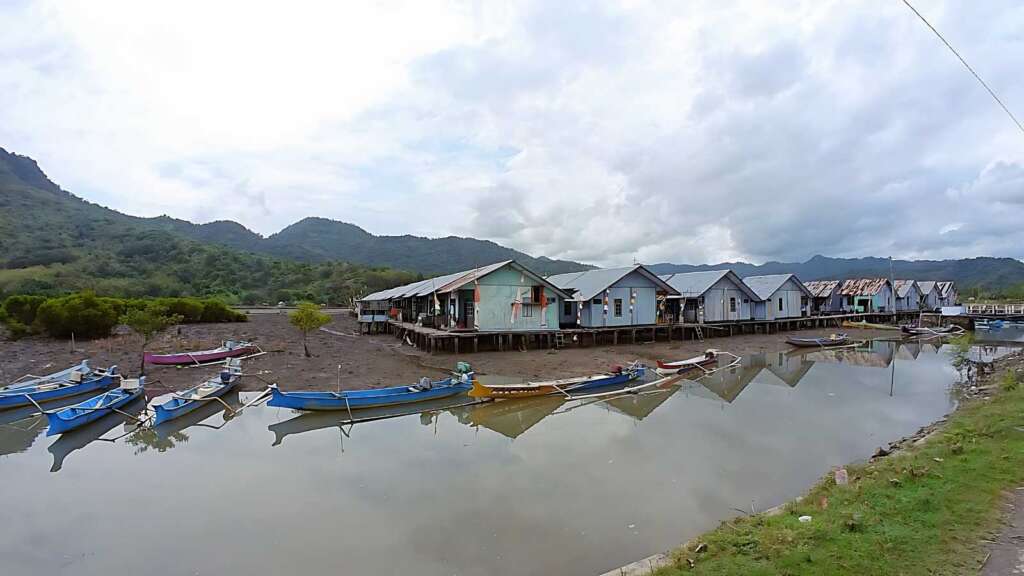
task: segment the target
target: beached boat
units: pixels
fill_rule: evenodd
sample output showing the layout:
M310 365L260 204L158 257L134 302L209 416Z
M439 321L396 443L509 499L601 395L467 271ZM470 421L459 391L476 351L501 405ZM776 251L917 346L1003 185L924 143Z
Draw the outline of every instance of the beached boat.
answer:
M456 395L471 388L470 382L473 374L464 374L437 381L431 381L426 378L414 385L391 387L377 389L342 391L308 391L285 392L280 390L276 384L270 386L272 396L266 405L301 410L352 410L413 403Z
M901 326L901 331L904 335L915 336L927 336L953 334L958 334L964 331L961 327L954 325L933 328L925 327L918 327L906 325Z
M106 370L93 370L84 362L76 367L48 376L34 379L34 383L22 382L0 389L0 409L4 409L36 404L77 395L111 387L117 374L117 367L113 366Z
M827 337L809 338L788 337L786 340L791 345L799 347L833 347L847 344L850 340L846 334L833 334Z
M208 350L167 354L154 354L146 352L144 356L145 363L155 365L198 365L216 362L231 358L255 355L259 353L259 347L251 342L243 341L225 341L220 347Z
M231 359L226 362L223 370L216 376L209 379L203 383L183 391L174 393L172 398L166 402L155 406L155 417L153 425L155 426L188 413L208 402L221 403L215 399L228 392L237 384L242 374L241 359Z
M11 383L4 386L0 387L0 392L29 387L57 380L67 380L73 372L79 372L86 376L90 375L93 371L89 364L89 360L84 360L79 364L71 367L45 376L26 375Z
M80 427L115 411L135 399L143 395L145 376L138 379L122 379L121 386L88 399L82 402L57 411L46 413L49 425L47 436L57 435Z
M708 367L718 362L718 354L717 350L709 349L704 354L685 360L669 362L657 361L657 365L656 372L660 375L666 376L676 374L682 374L690 371Z
M547 381L504 384L483 384L474 378L469 396L483 398L517 398L548 395L553 394L566 394L588 389L622 384L643 377L646 369L642 364L636 363L627 368L615 367L611 372L588 376Z

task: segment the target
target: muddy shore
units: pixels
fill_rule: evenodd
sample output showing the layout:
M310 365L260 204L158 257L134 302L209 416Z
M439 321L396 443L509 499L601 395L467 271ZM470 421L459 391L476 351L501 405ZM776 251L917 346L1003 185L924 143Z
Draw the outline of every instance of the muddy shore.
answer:
M341 385L347 389L366 389L413 382L424 376L441 376L459 360L468 361L479 373L534 379L550 379L590 374L638 360L651 364L658 359L682 359L692 357L711 347L741 355L789 348L784 339L795 332L764 335L742 335L698 341L680 341L563 348L559 350L537 350L467 354L427 354L389 335L357 335L357 322L348 313L338 311L326 328L335 333L317 332L309 335L309 345L313 358L303 358L301 334L289 324L286 313L251 314L247 323L181 325L168 331L149 346L150 351L163 353L213 348L228 339L257 341L267 354L245 361L245 372L261 376L243 379L243 389L256 390L266 387L264 380L278 382L284 390L336 388L340 369ZM43 337L31 337L16 341L0 340L0 382L7 382L25 374L49 373L90 357L94 366L118 365L123 373L133 375L138 373L141 343L136 335L120 332L108 338L72 343ZM215 367L185 368L147 366L148 388L154 395L191 386L217 371ZM850 329L846 331L855 339L898 337L898 332ZM828 335L836 329L800 330L800 336Z

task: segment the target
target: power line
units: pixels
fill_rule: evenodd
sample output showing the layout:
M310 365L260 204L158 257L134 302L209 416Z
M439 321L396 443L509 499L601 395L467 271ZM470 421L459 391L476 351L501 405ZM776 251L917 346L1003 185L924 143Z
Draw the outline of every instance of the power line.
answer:
M908 0L902 0L905 5L916 14L918 18L928 26L932 31L961 62L967 69L978 81L982 85L1022 132L1024 134L1024 126L1020 122L1003 102L989 86L975 71L957 51L938 31Z

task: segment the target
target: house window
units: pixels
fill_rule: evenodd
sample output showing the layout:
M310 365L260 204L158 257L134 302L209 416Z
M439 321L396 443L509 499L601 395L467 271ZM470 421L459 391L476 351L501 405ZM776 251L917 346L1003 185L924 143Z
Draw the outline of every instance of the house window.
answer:
M744 298L743 301L744 304L749 304L749 300L748 298Z
M737 308L736 298L734 297L730 297L729 302L729 308L730 312L736 312Z
M614 301L614 317L622 317L623 313L623 300L620 298L616 298Z
M571 316L573 313L573 309L572 302L570 301L565 301L564 304L563 315L566 316Z
M783 298L779 298L778 301L778 311L783 311Z
M532 286L532 292L531 297L532 295L531 301L535 303L541 303L544 296L543 293L543 286Z
M533 312L534 306L530 304L523 304L522 308L523 314L522 314L524 318L533 317Z
M602 300L599 298L596 298L592 299L591 303L595 305L600 305L602 304Z

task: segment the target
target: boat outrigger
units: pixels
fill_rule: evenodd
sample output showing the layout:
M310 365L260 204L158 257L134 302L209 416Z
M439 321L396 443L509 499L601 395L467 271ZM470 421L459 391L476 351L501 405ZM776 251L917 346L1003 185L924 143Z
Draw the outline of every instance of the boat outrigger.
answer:
M244 341L225 341L220 347L208 350L167 354L155 354L147 352L143 356L145 363L155 365L199 366L219 362L231 358L239 358L243 359L258 356L264 353L255 343Z
M715 349L709 349L702 355L688 359L679 361L665 362L658 359L656 371L659 375L665 376L678 374L682 374L699 369L703 369L717 363L719 358L719 352Z
M126 379L122 378L120 387L103 393L88 399L80 403L55 411L45 413L48 419L49 425L47 436L61 434L80 427L113 412L120 412L119 408L144 394L145 376L138 379Z
M343 391L305 391L287 392L280 390L276 384L270 385L271 397L266 405L301 410L352 410L405 404L453 396L470 389L473 374L468 365L460 362L460 372L450 377L435 382L424 376L417 384L375 389Z
M241 359L229 359L225 364L224 369L216 376L209 379L203 383L183 391L174 393L172 398L166 402L155 406L155 418L153 424L155 426L188 413L209 401L220 402L230 408L218 399L236 386L242 375Z
M582 390L622 384L643 377L646 372L646 367L637 361L626 368L617 365L610 372L588 376L548 381L505 384L483 384L474 378L469 396L479 398L517 398L561 394L568 396L570 392L577 392Z
M810 338L787 337L786 342L797 347L834 347L848 344L850 340L847 334L841 333L839 334L832 334L826 337Z
M911 336L929 336L954 335L963 333L965 330L959 326L955 325L934 328L905 325L901 327L901 331L904 335Z
M117 366L104 370L89 368L87 360L76 366L47 376L37 377L0 388L0 409L4 409L30 405L64 398L111 387L117 374Z

